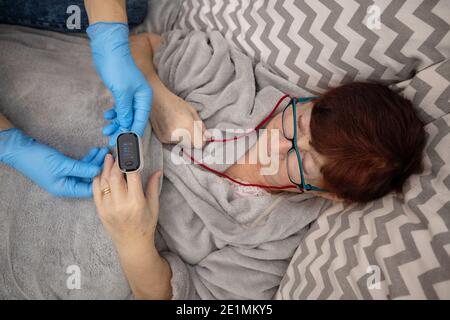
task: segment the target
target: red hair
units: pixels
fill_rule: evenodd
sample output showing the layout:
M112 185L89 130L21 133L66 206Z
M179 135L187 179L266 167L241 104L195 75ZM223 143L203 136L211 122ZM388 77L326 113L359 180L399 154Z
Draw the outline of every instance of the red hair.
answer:
M422 121L418 117L410 101L390 90L387 86L380 84L355 82L332 89L316 100L311 115L311 143L315 150L324 156L326 160L321 169L323 176L323 187L343 199L352 202L367 202L383 196L393 191L402 192L403 185L409 176L422 171L422 160L426 139Z

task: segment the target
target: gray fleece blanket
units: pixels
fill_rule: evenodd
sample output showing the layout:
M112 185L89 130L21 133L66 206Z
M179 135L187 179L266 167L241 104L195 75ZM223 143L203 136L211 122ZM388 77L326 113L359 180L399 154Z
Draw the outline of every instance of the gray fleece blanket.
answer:
M157 168L164 167L157 244L161 254L170 263L172 274L173 299L269 299L273 297L290 260L308 226L328 204L325 200L304 195L282 194L253 197L233 197L231 183L192 164L175 165L171 159L171 146L163 146L148 129L144 139L145 168L144 177ZM111 241L100 223L92 200L61 199L50 196L17 172L0 164L0 298L124 299L132 296ZM88 44L84 38L20 28L0 26L0 110L19 127L42 142L50 145L75 158L80 158L92 146L107 145L107 139L101 137L102 113L112 103L111 98L92 68ZM153 59L161 79L170 89L193 105L209 128L251 128L264 118L284 93L302 96L310 94L276 76L262 64L254 66L248 58L227 44L219 33L173 31L164 35L164 42ZM71 289L68 284L75 265L81 273L81 289ZM230 165L218 165L215 169L224 170ZM216 148L207 146L208 153Z

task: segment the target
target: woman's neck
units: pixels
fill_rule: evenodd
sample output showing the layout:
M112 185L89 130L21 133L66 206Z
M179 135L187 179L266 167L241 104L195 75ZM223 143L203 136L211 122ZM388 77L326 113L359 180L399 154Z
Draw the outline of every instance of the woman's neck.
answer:
M259 171L260 169L258 164L244 164L236 163L227 169L224 173L232 178L237 179L246 183L265 185L267 184L265 180Z
M227 169L224 173L228 175L233 178L243 181L247 183L263 185L267 185L267 182L264 177L261 173L261 166L258 160L256 143L253 147L251 147L239 161ZM256 163L252 163L255 161L256 159Z

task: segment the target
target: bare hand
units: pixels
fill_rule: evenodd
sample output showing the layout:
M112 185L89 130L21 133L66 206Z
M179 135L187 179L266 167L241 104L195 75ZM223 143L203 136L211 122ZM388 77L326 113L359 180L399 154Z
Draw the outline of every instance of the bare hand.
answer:
M194 107L187 102L170 91L160 79L152 63L154 46L161 41L160 37L154 34L144 33L130 37L130 46L133 57L137 65L144 74L152 86L154 94L153 105L150 120L154 131L159 140L163 143L169 144L181 143L186 146L193 146L200 149L211 136L206 130L205 126ZM109 115L109 119L115 115ZM153 45L151 44L153 38Z
M99 216L105 228L112 238L116 245L123 246L131 243L135 243L143 240L153 242L155 230L157 224L159 207L159 179L162 171L158 171L152 174L149 180L147 190L147 197L145 197L142 186L140 173L128 173L126 182L123 174L118 167L117 160L115 164L112 156L109 154L105 157L104 164L104 169L101 175L95 178L93 184L94 199Z
M151 116L151 124L159 140L163 143L180 143L186 146L192 146L196 148L202 148L205 143L211 136L206 130L205 126L194 107L193 107L184 100L170 92L164 96L164 99L159 106L154 109Z

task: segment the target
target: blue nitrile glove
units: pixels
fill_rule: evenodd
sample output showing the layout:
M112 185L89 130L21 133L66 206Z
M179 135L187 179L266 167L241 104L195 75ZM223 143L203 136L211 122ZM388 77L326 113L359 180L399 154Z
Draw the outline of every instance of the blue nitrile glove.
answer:
M92 197L92 179L100 173L104 158L108 152L108 148L94 148L81 160L74 160L66 156L54 149L40 143L25 134L19 128L12 128L6 130L0 131L0 161L7 164L28 177L45 190L50 193L56 196L75 197Z
M117 114L117 118L104 128L103 134L110 136L110 145L115 145L117 135L124 131L132 131L142 136L146 127L151 109L152 97L152 90L142 73L135 64L130 51L128 37L128 26L124 23L99 22L92 25L87 28L87 33L89 37L93 55L93 60L97 71L107 88L111 91L115 101L115 105L114 109Z

